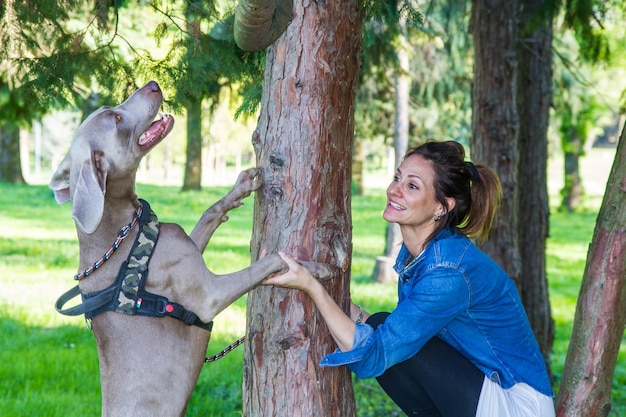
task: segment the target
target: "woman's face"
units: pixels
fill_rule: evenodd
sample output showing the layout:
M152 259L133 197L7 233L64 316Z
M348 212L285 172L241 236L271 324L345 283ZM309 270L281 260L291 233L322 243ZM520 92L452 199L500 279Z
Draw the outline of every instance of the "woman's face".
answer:
M434 178L434 171L430 163L419 155L412 155L405 159L398 168L392 182L387 189L387 205L382 217L389 222L397 223L401 226L413 227L417 229L426 228L425 232L433 231L435 224L434 219L437 214L443 214L443 206L435 198L435 192L433 184Z

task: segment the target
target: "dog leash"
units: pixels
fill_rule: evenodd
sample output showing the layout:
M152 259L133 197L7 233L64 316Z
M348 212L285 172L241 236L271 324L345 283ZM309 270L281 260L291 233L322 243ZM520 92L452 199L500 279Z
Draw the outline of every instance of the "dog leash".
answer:
M244 336L239 339L221 351L218 354L208 357L207 356L204 360L205 363L213 362L224 357L226 355L245 342L245 336Z
M143 206L144 205L140 204L136 211L134 216L131 222L127 225L121 228L111 248L97 261L91 266L87 268L82 272L75 275L74 278L75 280L79 280L89 275L104 264L112 255L119 247L121 243L129 234L129 233L137 224L142 215Z

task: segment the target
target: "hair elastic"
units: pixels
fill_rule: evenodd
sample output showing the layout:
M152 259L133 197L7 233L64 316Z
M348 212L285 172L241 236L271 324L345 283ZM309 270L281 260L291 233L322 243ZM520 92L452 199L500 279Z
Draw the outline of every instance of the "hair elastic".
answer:
M473 163L468 161L467 164L470 171L470 179L473 181L477 181L475 180L479 179L479 173L476 167Z

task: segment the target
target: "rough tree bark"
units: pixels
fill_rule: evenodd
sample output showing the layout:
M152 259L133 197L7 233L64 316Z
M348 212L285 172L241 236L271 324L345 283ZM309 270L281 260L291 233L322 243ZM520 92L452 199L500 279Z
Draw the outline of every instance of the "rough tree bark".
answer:
M519 213L524 215L519 227L520 250L522 262L520 279L521 297L527 312L530 324L537 339L548 369L551 373L550 361L554 338L554 323L551 313L546 270L546 244L549 228L549 206L547 184L548 140L547 136L550 107L552 98L552 15L547 12L537 14L542 8L549 10L545 5L546 0L530 0L523 3L518 13L519 31L519 40L517 44L518 69L517 74L517 107L519 118L518 140L520 153L519 177L519 186L524 192L519 193Z
M576 308L573 329L557 399L557 417L606 417L610 411L612 381L626 321L626 131L622 130L616 154L595 228L592 242L588 253L586 266Z
M347 312L349 304L349 277L351 258L351 227L350 194L351 156L354 126L354 106L361 42L361 23L357 2L350 0L331 0L324 2L295 2L292 21L284 34L267 52L261 114L253 138L258 167L263 168L264 187L256 195L251 258L256 259L263 249L272 252L283 250L302 260L330 264L336 271L335 277L325 284L330 293ZM326 326L308 297L299 291L259 286L248 295L248 329L244 357L243 410L245 416L336 416L349 417L356 415L350 372L346 367L319 368L320 357L336 348Z
M489 240L483 245L483 249L508 272L518 284L520 279L521 261L518 227L518 175L519 153L517 140L518 120L516 105L516 52L517 30L514 21L518 1L500 0L477 0L472 3L471 29L474 45L473 118L472 122L471 155L474 162L489 165L499 174L503 190L503 200Z

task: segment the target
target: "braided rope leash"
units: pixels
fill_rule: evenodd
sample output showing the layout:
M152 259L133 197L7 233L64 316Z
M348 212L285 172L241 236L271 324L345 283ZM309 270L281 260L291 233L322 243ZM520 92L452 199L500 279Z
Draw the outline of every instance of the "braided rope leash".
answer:
M206 363L213 362L223 357L245 342L245 336L244 336L239 339L220 352L215 355L205 358L204 362Z
M122 227L118 233L117 237L111 248L97 261L90 267L86 269L82 272L75 275L74 278L75 280L79 280L88 276L94 271L101 267L111 256L118 248L123 240L127 237L130 231L135 227L139 220L142 214L143 209L141 203L135 213L135 215L131 222L127 225Z

